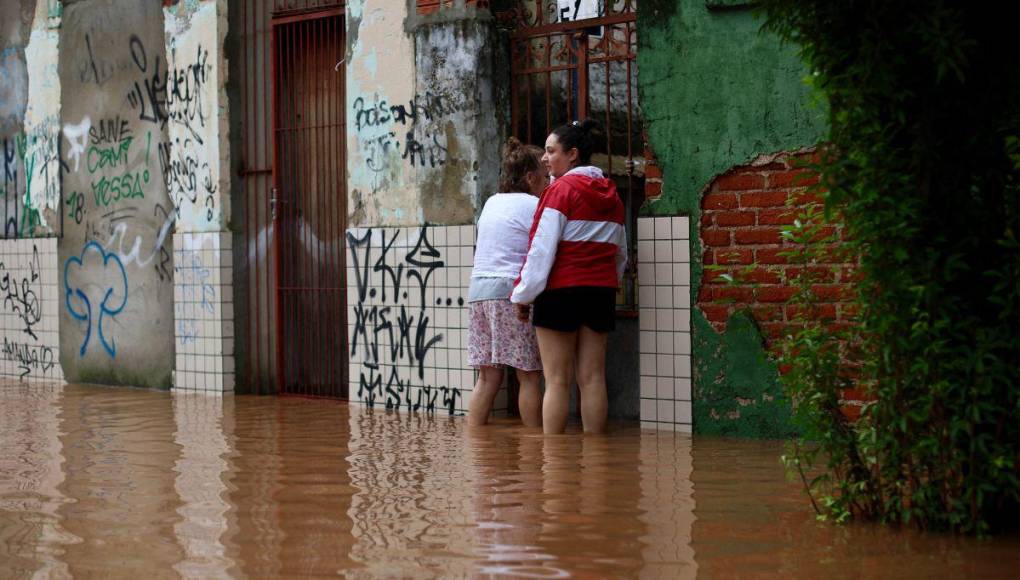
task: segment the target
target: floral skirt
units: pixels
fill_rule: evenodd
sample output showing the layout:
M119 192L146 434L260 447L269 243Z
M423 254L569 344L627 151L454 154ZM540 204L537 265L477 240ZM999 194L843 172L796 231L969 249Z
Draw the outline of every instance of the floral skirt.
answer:
M504 365L527 371L541 370L541 363L535 330L530 322L523 322L517 319L515 306L507 299L473 301L469 306L469 345L468 362L471 367Z

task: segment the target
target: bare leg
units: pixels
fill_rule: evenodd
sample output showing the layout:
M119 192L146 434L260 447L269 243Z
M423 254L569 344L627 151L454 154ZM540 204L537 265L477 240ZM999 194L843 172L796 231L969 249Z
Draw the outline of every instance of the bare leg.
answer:
M582 422L586 433L602 433L605 428L608 405L605 371L605 363L608 333L598 333L586 327L580 327L577 352L578 364L577 374L580 394Z
M468 423L473 426L485 425L490 415L495 397L502 383L503 371L502 367L482 366L478 368L479 374L471 396L469 404Z
M516 369L517 377L520 385L518 403L519 410L523 424L528 427L538 427L542 425L542 397L539 383L542 371L525 371Z
M573 381L574 361L578 332L563 332L538 327L536 331L545 375L546 387L543 403L543 429L545 434L558 434L564 432L569 408L570 391Z

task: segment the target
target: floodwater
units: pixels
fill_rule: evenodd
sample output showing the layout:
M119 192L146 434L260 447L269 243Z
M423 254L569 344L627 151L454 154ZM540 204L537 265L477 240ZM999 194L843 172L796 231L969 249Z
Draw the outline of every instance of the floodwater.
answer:
M782 444L662 434L619 425L607 436L545 436L504 419L482 429L469 429L463 418L427 417L364 409L332 401L240 396L216 397L121 389L0 383L0 578L123 577L283 577L339 575L354 577L708 578L1015 577L1020 573L1020 537L981 541L920 534L868 525L836 526L816 522L797 485L787 482L778 460Z

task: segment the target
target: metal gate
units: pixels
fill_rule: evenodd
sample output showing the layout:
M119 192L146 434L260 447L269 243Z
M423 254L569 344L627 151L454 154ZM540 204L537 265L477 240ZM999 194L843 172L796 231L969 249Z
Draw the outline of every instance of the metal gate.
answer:
M589 117L600 121L606 132L606 139L596 147L592 163L603 168L616 183L627 212L627 230L631 258L617 302L619 311L636 314L635 270L636 242L636 212L644 198L644 130L637 98L636 35L637 0L516 0L512 10L499 15L500 19L511 24L511 121L513 134L523 141L541 146L551 130L560 125Z
M281 393L328 397L347 397L346 348L346 314L344 248L346 205L345 176L344 20L342 7L329 10L278 18L273 20L274 106L274 196L271 201L274 230L278 232L274 249L277 275L276 307L278 315L278 383Z
M243 214L245 246L239 250L235 280L244 316L238 317L239 392L334 397L347 397L345 272L343 246L346 211L345 94L343 58L345 39L343 0L243 0L232 17L240 35L238 64L243 199L237 200Z

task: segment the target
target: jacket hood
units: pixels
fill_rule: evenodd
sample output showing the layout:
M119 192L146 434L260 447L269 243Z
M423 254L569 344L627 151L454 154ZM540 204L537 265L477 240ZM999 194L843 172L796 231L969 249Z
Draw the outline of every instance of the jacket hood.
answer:
M615 183L610 179L606 178L599 168L591 166L575 167L556 181L569 181L572 186L584 193L584 199L594 207L604 211L614 209L620 202Z

